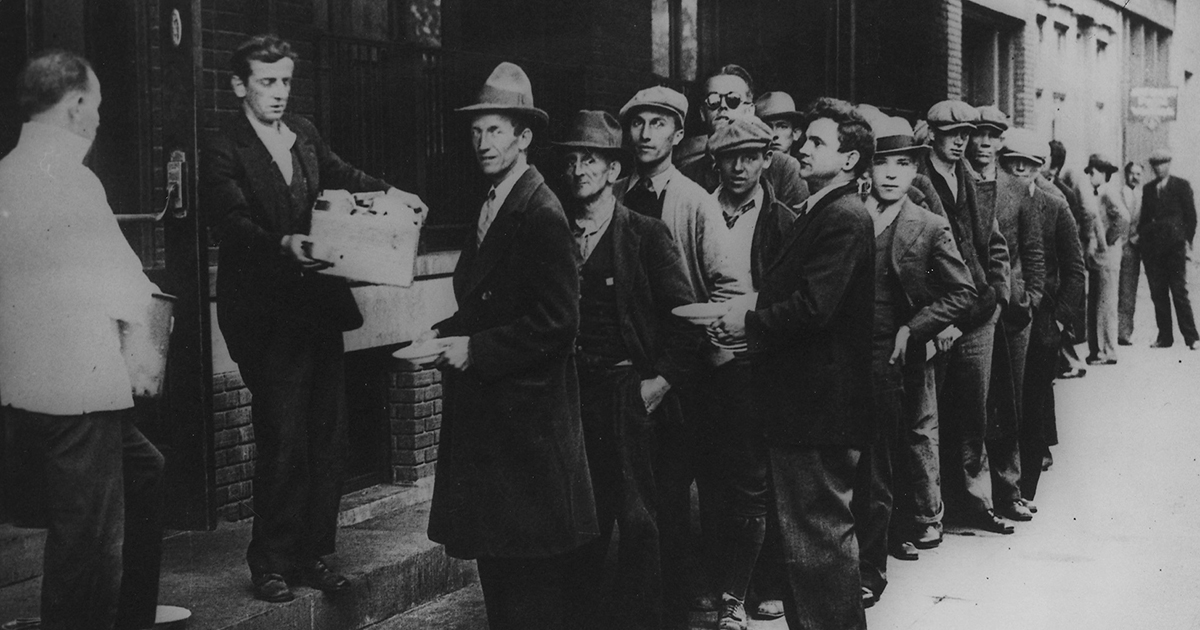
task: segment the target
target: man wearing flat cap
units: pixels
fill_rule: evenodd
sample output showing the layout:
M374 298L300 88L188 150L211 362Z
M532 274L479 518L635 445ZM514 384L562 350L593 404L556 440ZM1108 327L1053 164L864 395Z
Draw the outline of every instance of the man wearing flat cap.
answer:
M934 399L932 367L926 360L926 345L967 313L973 296L973 281L955 246L948 221L912 201L907 194L928 145L916 144L910 124L901 118L883 116L871 123L877 137L871 172L871 196L864 202L875 226L875 275L874 324L872 335L872 391L876 438L859 461L852 505L859 552L864 607L873 605L887 586L886 562L890 546L903 559L916 559L917 553L911 542L913 535L931 524L939 523L942 511L938 467L937 415L919 412ZM904 516L893 516L893 504Z
M1090 156L1084 172L1088 179L1081 187L1080 197L1089 215L1095 218L1097 248L1089 252L1085 262L1088 268L1087 317L1089 353L1086 360L1089 365L1109 365L1117 363L1118 310L1118 294L1121 257L1129 226L1129 213L1120 194L1113 185L1112 176L1119 168L1106 155L1095 153Z
M1149 161L1156 178L1143 187L1142 212L1138 228L1140 246L1155 312L1158 334L1152 347L1161 348L1170 347L1174 341L1171 307L1173 303L1183 341L1191 349L1197 349L1198 335L1188 294L1186 276L1186 262L1195 234L1197 221L1193 191L1188 181L1170 175L1171 154L1161 149L1153 153Z
M469 121L475 157L490 188L481 206L477 229L468 237L452 279L458 312L435 325L429 336L441 337L442 353L437 364L444 372L443 422L428 534L455 558L476 559L490 628L566 628L565 586L568 554L596 536L597 522L580 414L574 344L579 324L579 279L575 239L561 205L536 168L528 164L527 153L535 130L545 129L549 115L535 107L529 79L520 67L506 62L496 67L473 104L457 109Z
M611 113L583 110L575 116L564 140L555 143L569 197L567 205L580 255L580 324L575 346L584 434L601 536L580 548L571 564L573 579L579 581L577 614L597 627L613 627L657 629L662 627L662 578L654 464L655 428L661 422L681 423L676 387L684 383L697 363L702 331L670 312L673 308L694 302L694 294L678 250L664 222L632 212L617 201L612 189L621 173L622 130ZM620 531L616 576L618 619L606 618L601 608L600 585L614 522Z
M1008 116L993 104L977 107L979 117L971 134L966 153L966 157L974 172L981 181L995 181L998 169L996 154L1001 144L1001 137L1009 127Z
M1118 285L1118 345L1127 346L1132 344L1131 340L1134 328L1138 288L1140 281L1142 264L1137 230L1140 219L1143 194L1142 186L1144 170L1140 163L1133 161L1127 161L1123 170L1123 184L1121 188L1121 196L1126 208L1129 212L1129 230L1123 249Z
M664 221L681 254L688 280L697 302L724 301L747 291L731 267L727 244L728 232L717 201L703 188L672 165L673 154L683 138L688 102L684 95L669 88L657 86L640 90L620 109L620 117L633 154L634 174L617 182L613 191L620 203L637 213ZM658 427L658 452L656 460L656 483L660 497L658 508L668 625L687 624L688 598L707 587L698 583L699 573L692 556L690 487L698 474L701 506L713 503L711 466L701 466L696 446L698 419L705 411L697 399L712 361L706 361L693 383L676 392L683 407L683 422L661 422ZM703 138L702 154L707 155L707 138Z
M960 327L962 334L948 352L940 353L938 390L942 454L945 461L943 481L944 495L957 499L967 524L990 532L1013 533L1013 527L997 517L993 509L992 491L985 442L988 415L987 410L996 323L1009 298L1009 268L1008 250L995 215L994 200L981 195L964 154L979 114L975 109L962 101L948 100L934 104L925 116L933 135L932 150L922 164L922 170L932 180L952 229L959 252L971 271L977 293L970 312ZM917 546L935 546L941 541L941 533L930 530L917 541Z
M794 99L784 91L765 92L755 103L755 115L772 129L772 135L770 149L781 154L792 155L792 149L794 145L802 136L802 112L796 111Z

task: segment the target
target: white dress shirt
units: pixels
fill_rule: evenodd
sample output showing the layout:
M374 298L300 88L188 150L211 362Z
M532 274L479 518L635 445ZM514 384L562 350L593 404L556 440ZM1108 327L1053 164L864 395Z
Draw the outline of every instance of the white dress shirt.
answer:
M290 186L292 182L293 172L293 165L291 150L297 138L296 134L281 120L274 126L266 125L257 119L254 115L247 111L246 114L251 123L251 126L264 144L280 171L286 183Z
M119 347L118 320L142 322L156 287L146 278L140 261L119 228L98 177L82 163L91 142L60 127L30 122L23 126L18 146L0 162L0 403L28 411L56 415L72 415L129 408L133 405L130 379Z

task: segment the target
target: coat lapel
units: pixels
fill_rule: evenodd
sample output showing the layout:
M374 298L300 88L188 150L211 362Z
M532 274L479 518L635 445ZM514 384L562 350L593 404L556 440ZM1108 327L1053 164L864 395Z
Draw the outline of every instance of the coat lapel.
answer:
M857 186L853 181L831 191L820 199L815 206L809 209L802 215L796 218L785 237L782 245L777 254L764 271L764 275L768 273L784 259L787 253L796 243L799 238L811 224L817 214L821 212L830 204L848 194L856 194Z
M631 323L631 318L626 315L630 299L630 291L633 284L631 264L636 263L638 240L631 229L628 212L633 212L617 202L609 228L612 238L615 294L618 316L624 328ZM635 260L630 260L631 255Z
M245 180L249 185L255 197L263 203L268 214L267 219L272 220L282 216L280 206L288 203L288 188L283 176L266 147L255 132L246 116L238 113L233 120L232 135L236 143L236 151L247 172ZM277 225L274 229L281 229L286 226Z
M478 248L470 247L472 255L462 257L458 269L464 270L465 278L462 282L462 289L460 300L473 293L496 266L503 254L512 246L523 212L534 192L545 181L535 167L531 167L521 176L508 195L489 228L483 242L479 244Z
M896 219L896 225L891 250L891 267L898 273L900 269L899 262L903 257L916 243L926 228L926 223L922 221L919 214L922 210L906 197L903 201L903 205Z

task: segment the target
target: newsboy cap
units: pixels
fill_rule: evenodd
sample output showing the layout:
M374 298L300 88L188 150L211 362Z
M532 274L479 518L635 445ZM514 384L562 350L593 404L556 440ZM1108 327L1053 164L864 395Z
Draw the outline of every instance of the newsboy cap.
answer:
M549 116L545 111L534 106L531 82L522 68L510 62L501 62L487 79L478 94L475 103L457 109L454 111L471 114L503 113L520 115L544 126L548 124Z
M1107 174L1111 174L1117 172L1119 168L1109 157L1101 153L1094 153L1089 156L1087 168L1100 171Z
M686 96L679 92L670 88L662 86L655 86L639 90L621 109L619 113L622 122L626 121L629 114L638 109L645 108L658 109L674 115L678 118L679 128L683 128L688 109L688 102Z
M948 132L964 128L974 129L979 118L978 110L965 102L958 100L944 100L933 105L928 111L926 118L931 128L939 132Z
M923 152L930 149L929 145L918 143L915 138L912 127L905 119L898 117L891 117L883 116L871 122L876 139L875 155L884 155Z
M715 156L727 152L748 149L768 149L773 137L772 129L755 116L742 119L736 119L728 124L721 127L709 137L708 146L709 152Z
M570 149L575 148L593 149L608 153L615 154L623 152L623 141L622 130L617 121L610 113L604 111L590 110L581 110L574 115L562 141L552 142L554 146Z
M976 128L989 127L1000 133L1004 133L1009 127L1009 120L1007 114L994 105L984 105L976 108L978 113L978 119L976 123Z
M794 99L785 92L777 91L763 93L755 102L755 111L758 118L766 122L777 119L789 120L794 123L798 123L804 115L796 109Z
M1165 149L1156 149L1151 155L1148 160L1151 165L1169 162L1172 162L1172 156L1170 152Z
M1023 128L1011 127L1003 134L1003 144L997 153L1000 158L1019 158L1028 160L1041 165L1045 163L1048 144L1040 140L1034 132Z

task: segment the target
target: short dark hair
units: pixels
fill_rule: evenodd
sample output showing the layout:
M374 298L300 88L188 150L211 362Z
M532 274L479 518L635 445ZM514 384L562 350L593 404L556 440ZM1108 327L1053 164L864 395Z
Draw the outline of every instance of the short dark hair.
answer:
M47 49L30 58L18 76L17 87L19 106L28 118L49 110L63 100L67 94L78 91L85 92L90 89L90 78L89 73L92 69L90 63L80 55L61 49Z
M232 73L244 82L248 80L251 73L250 61L258 61L264 63L273 63L285 58L296 60L297 56L292 50L288 42L272 34L265 34L252 37L239 45L232 54L229 62Z
M1051 140L1049 143L1050 155L1050 169L1061 169L1065 163L1066 155L1066 149L1062 142L1055 140Z
M707 77L706 81L718 76L734 76L743 80L747 86L748 96L752 101L755 97L755 86L750 74L746 69L739 65L735 64L727 64L722 66Z
M839 151L845 153L851 151L858 151L861 157L855 167L855 175L862 176L871 164L875 149L875 139L873 131L869 123L849 102L839 99L827 97L822 97L815 100L806 110L803 117L805 128L815 120L824 118L832 120L838 127Z
M1130 161L1125 164L1124 168L1124 172L1127 176L1131 172L1132 168L1136 166L1140 168L1141 166L1140 164L1134 161Z

